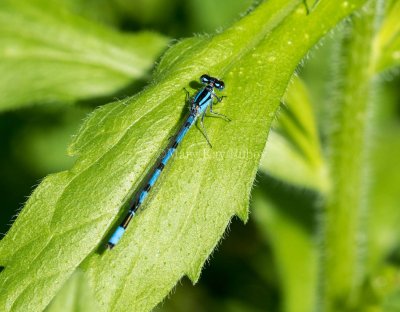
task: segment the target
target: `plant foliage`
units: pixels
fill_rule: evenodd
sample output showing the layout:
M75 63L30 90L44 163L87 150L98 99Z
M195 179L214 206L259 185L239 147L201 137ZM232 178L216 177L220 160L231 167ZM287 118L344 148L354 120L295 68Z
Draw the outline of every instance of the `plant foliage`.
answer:
M70 170L51 175L44 179L31 196L15 223L0 245L0 264L6 267L1 273L0 311L16 310L39 311L44 309L59 292L68 293L64 287L74 287L76 279L83 280L102 310L124 310L147 311L160 302L183 276L187 275L193 282L197 281L204 263L217 244L233 216L237 215L243 220L247 219L249 195L273 119L293 73L301 60L324 35L365 2L361 0L337 2L321 1L308 13L303 1L294 0L286 1L270 0L260 5L228 29L212 36L199 36L183 40L171 47L163 56L153 75L151 84L135 96L106 105L94 111L86 120L69 148L70 155L76 157L76 162ZM216 107L233 120L229 123L219 119L209 118L205 123L214 148L209 148L200 131L192 129L181 146L177 155L165 171L144 209L133 222L120 244L111 252L102 252L101 248L123 211L124 206L146 172L182 121L187 109L183 89L205 72L220 77L225 81L227 98ZM302 144L306 141L298 136L297 141L314 161L313 166L320 166L319 150ZM53 43L57 46L59 37L68 43L71 29L61 25ZM117 63L115 67L124 68L124 60L100 56L96 59ZM35 12L31 5L20 2L21 12ZM76 22L76 36L83 36L86 27ZM90 46L83 54L91 58L97 50ZM305 129L305 134L315 139L314 129ZM53 306L63 302L63 298L56 297ZM86 94L72 92L78 99ZM131 55L128 49L120 51L124 55ZM102 77L107 77L111 72L107 69ZM95 47L100 43L94 35ZM72 70L69 73L74 78L77 73ZM136 70L134 59L131 69ZM14 103L26 102L22 98ZM9 11L14 5L8 4ZM286 128L291 129L289 121Z

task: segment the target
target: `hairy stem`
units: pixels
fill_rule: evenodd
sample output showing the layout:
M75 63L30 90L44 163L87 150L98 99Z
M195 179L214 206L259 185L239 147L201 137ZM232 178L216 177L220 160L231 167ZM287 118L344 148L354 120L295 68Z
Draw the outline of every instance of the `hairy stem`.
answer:
M361 17L354 17L351 26L342 43L343 52L341 59L341 81L332 124L334 128L330 138L330 168L332 184L332 188L326 204L325 232L324 283L324 299L325 311L346 311L357 301L357 290L363 278L363 265L360 255L364 252L363 231L362 221L367 209L367 202L366 197L368 185L367 179L368 167L368 144L370 140L371 126L369 119L372 107L371 100L372 69L371 71L372 55L371 49L374 32L375 4L367 7Z

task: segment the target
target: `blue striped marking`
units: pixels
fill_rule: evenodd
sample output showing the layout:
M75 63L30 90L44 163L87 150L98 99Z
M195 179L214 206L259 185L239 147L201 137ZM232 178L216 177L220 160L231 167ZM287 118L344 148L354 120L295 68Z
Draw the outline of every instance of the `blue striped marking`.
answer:
M185 126L185 128L181 130L181 131L178 135L176 139L176 142L179 143L181 142L183 138L186 134L188 132L189 128L186 128Z
M161 170L160 169L156 169L148 183L151 186L153 186L156 181L161 173Z
M125 230L122 226L118 226L118 227L109 240L109 244L112 244L113 246L117 244L122 236L124 234Z
M120 225L115 231L108 242L108 247L111 249L118 243L136 212L142 204L149 193L151 189L158 179L165 166L171 158L176 149L187 133L192 125L196 122L197 118L205 113L206 109L211 105L214 97L220 102L222 98L217 97L214 92L215 85L221 91L224 86L224 82L208 75L202 75L200 81L207 86L197 92L191 100L190 114L176 136L175 140L166 151L166 153L159 164L155 167L154 171L141 191L137 199L130 207L129 211ZM209 140L205 134L207 141Z
M142 191L140 194L139 198L139 202L142 203L146 197L147 197L148 193L147 191Z
M192 124L194 122L195 118L193 115L190 115L187 120L188 123Z
M165 166L171 157L175 150L176 149L170 148L169 148L166 154L162 160L162 162Z

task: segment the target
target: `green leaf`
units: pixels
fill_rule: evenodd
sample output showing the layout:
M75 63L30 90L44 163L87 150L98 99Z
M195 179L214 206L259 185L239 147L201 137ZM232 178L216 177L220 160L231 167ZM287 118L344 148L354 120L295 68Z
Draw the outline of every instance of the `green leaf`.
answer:
M86 19L92 20L109 26L117 28L123 21L123 18L125 18L125 14L121 14L118 9L117 1L113 0L88 0L84 1L76 0L54 0L59 6L63 6L73 13L83 17Z
M310 98L305 84L296 76L290 85L285 95L284 103L288 106L282 107L274 126L269 136L268 143L265 149L260 162L260 170L261 170L279 179L294 185L315 189L324 193L328 190L327 170L325 166L319 141L318 133Z
M374 41L373 60L374 62L373 67L376 72L380 72L388 69L392 67L400 65L400 1L387 1L385 16Z
M54 299L46 309L46 312L58 312L60 311L67 312L86 311L84 312L98 311L98 306L95 299L93 294L90 288L83 272L78 269L72 275Z
M191 29L200 29L204 31L212 31L222 25L231 24L231 22L239 17L237 12L244 12L255 2L251 0L221 0L217 1L211 0L193 0L187 2L189 17L192 26ZM204 18L204 14L198 14L198 12L207 12L207 18Z
M397 139L400 134L400 127L397 126L393 127L392 123L385 119L386 129L380 132L376 144L373 157L375 178L372 182L371 191L371 208L369 212L368 225L368 267L369 271L374 272L381 267L399 245L400 241L400 230L398 225L400 218L399 204L400 200L400 165L398 161L400 157L400 143Z
M277 0L270 0L260 5L256 10L227 30L214 36L193 38L179 42L166 53L154 75L153 83L139 94L122 102L116 102L98 109L86 120L70 149L70 153L78 156L75 165L70 170L49 176L38 186L13 226L0 245L0 262L5 268L1 275L0 311L17 310L40 311L49 303L78 266L83 271L102 310L123 310L148 311L165 297L183 275L188 275L193 282L198 280L203 265L223 234L233 214L247 220L249 195L272 120L289 81L297 65L311 47L341 20L361 5L365 1L353 0L339 6L331 1L322 1L308 16L301 1L289 1L284 4ZM146 203L145 208L134 220L120 244L110 252L102 253L97 249L104 244L118 218L125 211L123 207L172 134L181 123L187 111L182 88L205 72L223 78L227 87L224 94L228 96L219 106L219 111L228 115L233 120L229 124L220 119L210 118L204 121L214 148L209 148L202 134L194 127L188 134L176 155L164 172Z
M1 96L0 110L16 108L34 103L57 102L71 102L116 94L128 95L124 89L132 89L140 80L145 78L154 63L155 59L167 45L167 39L160 35L148 32L143 32L132 35L122 34L86 20L63 9L59 4L42 0L25 1L21 0L5 0L0 2L0 91Z
M315 309L317 302L317 295L316 291L318 279L318 251L315 237L316 223L313 216L316 194L287 188L279 188L274 185L275 181L261 173L256 186L252 194L252 205L253 211L252 215L259 227L260 232L271 247L274 258L274 263L277 267L279 282L282 290L283 306L282 311L291 312L307 312ZM267 266L264 270L271 270Z

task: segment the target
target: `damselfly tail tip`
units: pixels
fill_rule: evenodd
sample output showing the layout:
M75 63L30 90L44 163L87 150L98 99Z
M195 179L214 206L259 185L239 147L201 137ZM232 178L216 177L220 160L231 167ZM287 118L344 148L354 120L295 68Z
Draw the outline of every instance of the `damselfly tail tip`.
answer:
M116 245L110 242L108 242L107 245L107 249L109 250L114 249L112 248Z

